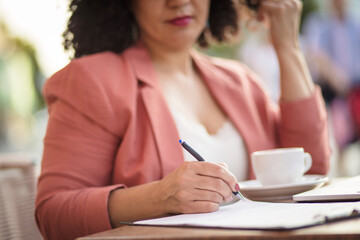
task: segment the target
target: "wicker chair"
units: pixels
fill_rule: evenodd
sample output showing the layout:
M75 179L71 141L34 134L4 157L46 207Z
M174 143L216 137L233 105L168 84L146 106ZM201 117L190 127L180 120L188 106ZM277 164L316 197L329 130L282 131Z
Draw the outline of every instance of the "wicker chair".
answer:
M34 206L36 191L35 159L33 156L25 154L0 154L0 239L3 240L28 239L35 240L42 239L35 222L34 213Z

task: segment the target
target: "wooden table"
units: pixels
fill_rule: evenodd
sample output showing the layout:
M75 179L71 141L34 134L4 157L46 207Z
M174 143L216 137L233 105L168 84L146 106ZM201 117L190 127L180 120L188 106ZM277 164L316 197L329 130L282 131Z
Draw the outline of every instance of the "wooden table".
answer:
M356 239L360 239L360 217L348 219L316 226L292 230L286 230L280 231L268 230L264 231L258 230L244 230L222 229L198 228L165 227L147 226L124 226L107 231L79 238L76 240L98 240L102 239L111 240L122 240L126 239L137 240L157 240L159 239L164 240L168 239L171 240L190 239L213 240L217 239L221 240L238 239L242 240L247 239L255 240L260 239L306 239L317 240L324 239L328 240L333 239L345 239L349 240ZM341 179L332 179L331 184L338 181Z
M234 239L249 239L253 240L258 239L309 239L313 240L324 239L345 239L349 240L356 239L360 239L360 218L356 218L330 223L322 225L294 230L280 231L229 230L217 229L191 228L162 227L140 226L125 226L104 232L80 238L77 240L88 240L113 239L122 240L127 239L156 240L160 239L163 240L167 239L171 240L188 239L214 240L217 239L225 240Z

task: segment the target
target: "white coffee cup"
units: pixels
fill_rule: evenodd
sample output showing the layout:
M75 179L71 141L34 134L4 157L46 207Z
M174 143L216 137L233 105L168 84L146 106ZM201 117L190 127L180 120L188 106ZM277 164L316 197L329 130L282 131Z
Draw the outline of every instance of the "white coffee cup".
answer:
M261 184L265 186L269 185L288 184L299 182L304 174L309 170L312 165L312 159L310 154L305 152L303 148L281 148L258 151L252 153L251 157L253 168L256 178Z

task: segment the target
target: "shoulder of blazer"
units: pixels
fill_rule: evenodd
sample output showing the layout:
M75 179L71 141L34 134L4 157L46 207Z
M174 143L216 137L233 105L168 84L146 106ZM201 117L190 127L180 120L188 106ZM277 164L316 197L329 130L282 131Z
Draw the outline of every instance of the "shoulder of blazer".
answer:
M121 133L124 127L117 126L116 121L119 121L119 117L126 122L126 119L130 118L132 102L135 101L137 88L137 81L123 54L117 54L110 52L104 52L86 56L73 60L65 67L53 75L46 82L43 91L50 113L55 102L60 100L65 102L77 111L81 113L95 122L117 135Z

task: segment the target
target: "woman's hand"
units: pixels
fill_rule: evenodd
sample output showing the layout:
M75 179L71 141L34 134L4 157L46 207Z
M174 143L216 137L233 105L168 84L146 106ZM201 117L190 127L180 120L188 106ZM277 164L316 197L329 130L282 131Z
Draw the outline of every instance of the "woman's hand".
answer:
M227 169L225 165L206 162L185 162L173 172L161 180L158 184L162 201L168 213L191 213L210 212L218 209L220 203L232 201L232 191L236 191L237 179Z
M275 49L284 48L294 47L299 48L299 43L298 34L302 8L302 2L299 0L261 0L260 7L258 11L258 20L268 19L270 26L270 33L273 44Z

